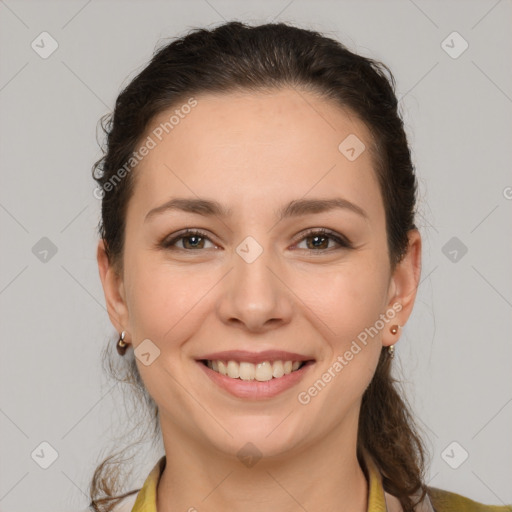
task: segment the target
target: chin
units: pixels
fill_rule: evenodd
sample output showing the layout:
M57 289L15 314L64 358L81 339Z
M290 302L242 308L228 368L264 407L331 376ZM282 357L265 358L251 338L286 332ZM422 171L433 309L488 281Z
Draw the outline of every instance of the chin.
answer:
M230 433L225 435L218 428L219 435L214 439L209 437L211 443L220 451L238 458L246 456L263 457L277 457L301 445L300 435L290 417L286 418L287 413L274 416L238 416L229 421L223 421L222 425ZM211 435L212 430L208 429Z

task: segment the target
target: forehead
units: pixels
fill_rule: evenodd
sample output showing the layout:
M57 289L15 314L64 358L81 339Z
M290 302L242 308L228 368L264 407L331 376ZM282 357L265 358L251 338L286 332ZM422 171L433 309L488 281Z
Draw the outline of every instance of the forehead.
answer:
M185 108L186 100L163 112L154 118L144 138L151 138L153 147L138 165L136 172L136 197L148 208L175 195L221 197L235 205L253 198L264 208L264 202L292 200L310 193L316 196L334 196L336 192L356 202L364 203L378 215L382 209L371 150L373 142L369 131L356 115L334 103L309 92L286 88L261 92L243 92L216 94L202 94L194 96L195 106Z

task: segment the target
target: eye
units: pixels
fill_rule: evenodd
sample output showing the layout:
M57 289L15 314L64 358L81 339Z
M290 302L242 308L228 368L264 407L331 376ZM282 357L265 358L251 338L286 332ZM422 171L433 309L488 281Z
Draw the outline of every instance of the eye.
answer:
M329 246L329 241L334 241L338 248L352 248L352 245L348 239L342 235L330 231L323 228L319 229L314 228L306 232L299 241L299 243L306 242L306 250L311 250L314 252L321 252L334 249ZM188 229L169 239L164 239L159 245L166 249L176 249L188 251L205 249L205 242L210 242L214 248L217 247L209 238L205 233L199 230ZM177 243L181 243L183 246L177 246ZM308 244L308 240L311 240L311 244Z
M322 228L323 229L315 229L309 230L300 240L301 244L304 240L307 246L306 249L310 249L316 252L320 252L329 250L329 240L333 241L339 246L343 248L351 248L352 245L348 239L343 236ZM309 239L312 243L307 243Z
M205 241L209 241L215 247L216 247L210 240L206 234L202 232L197 230L187 229L186 231L179 234L170 239L165 239L160 243L161 247L168 249L172 249L174 248L182 250L191 250L204 249ZM182 241L182 247L176 247L176 243Z

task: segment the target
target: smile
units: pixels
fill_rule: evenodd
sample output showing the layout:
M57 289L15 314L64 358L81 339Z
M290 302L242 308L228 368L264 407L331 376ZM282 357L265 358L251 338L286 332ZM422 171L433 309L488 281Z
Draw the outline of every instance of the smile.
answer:
M249 362L242 361L238 362L232 360L228 361L218 360L205 360L201 362L212 370L222 375L233 379L237 379L245 381L255 380L261 382L282 378L282 377L298 370L307 363L304 361L283 361L279 360L275 361L264 361L256 364Z

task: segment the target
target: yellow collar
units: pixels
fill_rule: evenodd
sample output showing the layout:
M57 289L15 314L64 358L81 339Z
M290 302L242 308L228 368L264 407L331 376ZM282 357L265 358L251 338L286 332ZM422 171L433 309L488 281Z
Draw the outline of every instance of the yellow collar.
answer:
M151 471L137 495L137 497L131 512L156 512L156 496L158 483L166 463L166 457L164 454ZM382 484L382 477L370 456L365 455L364 459L368 474L369 489L368 498L368 512L387 512L385 493Z

